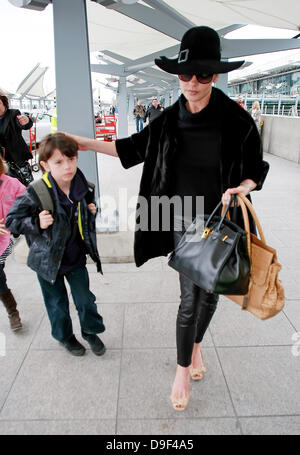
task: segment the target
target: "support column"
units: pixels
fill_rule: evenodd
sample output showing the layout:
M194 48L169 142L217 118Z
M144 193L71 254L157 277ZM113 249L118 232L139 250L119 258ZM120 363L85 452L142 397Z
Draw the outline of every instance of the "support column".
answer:
M129 121L134 121L134 117L133 112L135 105L134 100L134 96L130 91L129 98L129 111L128 113Z
M176 86L173 87L172 96L172 104L174 104L178 98L178 94L179 88L177 83Z
M95 134L90 64L87 19L86 4L86 0L53 0L54 39L55 45L56 91L58 130L94 138ZM99 195L98 173L96 153L89 151L81 151L79 155L78 165L88 179L96 185L96 199Z
M126 81L126 77L122 75L119 79L118 102L119 117L118 118L118 138L123 138L128 136L128 131L127 108L127 96Z
M219 78L216 84L216 87L223 91L227 96L228 92L228 73L224 73L226 74L219 74ZM224 60L223 58L222 60Z

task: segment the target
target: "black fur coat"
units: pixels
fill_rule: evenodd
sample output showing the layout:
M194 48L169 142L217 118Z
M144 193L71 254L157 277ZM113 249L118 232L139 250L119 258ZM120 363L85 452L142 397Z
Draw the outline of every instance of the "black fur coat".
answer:
M179 105L177 101L152 122L142 131L127 138L116 140L116 146L119 157L124 168L129 168L140 163L144 162L137 207L137 225L141 225L141 216L148 215L148 229L137 229L135 233L134 252L136 265L140 266L151 258L169 254L174 247L172 230L165 231L161 230L157 231L151 230L151 223L150 202L152 196L168 196L172 182L172 158L176 149L176 127ZM222 179L221 183L223 192L229 188L238 186L245 179L250 178L257 184L256 191L261 189L269 168L268 162L263 161L261 139L253 119L247 112L218 89L213 88L215 98L216 122L222 133L222 142L220 167ZM148 210L145 206L144 201L148 201Z

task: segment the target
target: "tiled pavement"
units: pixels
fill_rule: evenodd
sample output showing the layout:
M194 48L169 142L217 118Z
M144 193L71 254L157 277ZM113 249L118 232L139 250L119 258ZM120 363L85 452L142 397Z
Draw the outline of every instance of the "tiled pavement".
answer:
M92 291L96 294L100 312L104 318L107 329L102 338L108 349L103 357L97 358L89 349L82 358L71 357L50 335L49 325L35 274L23 264L17 264L10 257L6 267L9 284L17 297L24 327L22 331L11 334L4 309L0 307L0 338L6 342L6 352L0 352L0 434L72 434L133 435L256 434L300 434L300 242L299 165L268 155L271 169L263 191L254 194L253 199L269 243L276 248L283 267L281 275L286 293L286 305L283 311L273 319L261 322L223 297L202 345L207 373L202 381L191 384L191 400L185 413L174 413L168 399L176 365L175 324L179 295L177 274L166 266L166 258L158 258L138 269L132 264L104 264L104 277L96 274L94 265L88 265ZM80 340L80 330L76 313L72 304L74 330Z

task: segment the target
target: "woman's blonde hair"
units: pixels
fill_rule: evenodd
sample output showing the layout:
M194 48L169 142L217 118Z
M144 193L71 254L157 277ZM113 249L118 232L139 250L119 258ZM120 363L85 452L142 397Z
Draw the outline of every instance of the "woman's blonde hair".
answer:
M6 173L8 168L7 169L7 165L6 163L1 156L0 154L0 177L1 175Z
M252 105L252 109L253 108L260 110L260 106L259 101L254 101Z

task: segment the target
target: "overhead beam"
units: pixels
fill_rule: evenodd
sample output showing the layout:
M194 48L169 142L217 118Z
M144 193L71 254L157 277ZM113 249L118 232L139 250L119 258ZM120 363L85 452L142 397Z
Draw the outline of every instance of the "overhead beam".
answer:
M104 74L108 74L116 76L125 76L124 66L113 64L104 65L100 64L91 64L90 67L91 67L91 71L94 72Z
M39 11L43 11L47 6L47 5L51 3L51 0L9 0L10 3L14 6L22 8L34 10Z
M162 13L166 14L169 18L170 17L188 29L195 26L196 24L189 20L178 12L178 11L173 8L162 0L144 0L144 3L148 4L149 6L158 10Z
M245 24L234 24L229 26L228 26L217 30L220 36L224 36L229 33L241 28L245 27Z
M300 48L300 41L296 39L230 39L222 38L222 55L226 58L242 57L243 56L259 54L281 51L295 49Z
M177 47L179 51L179 46L180 45L176 46L162 50L156 53L134 60L128 58L111 51L107 50L102 50L101 52L106 55L125 64L126 70L129 71L130 65L135 65L144 61L152 59L152 66L154 63L154 58L163 54L168 56L172 56L176 54L177 50ZM174 76L171 74L162 71L158 69L146 67L143 72L155 77L155 75L161 79L172 82L174 81ZM174 51L175 48L175 53Z
M120 2L104 0L91 0L104 6L109 9L112 9L157 31L180 41L184 33L192 26L190 22L170 7L161 0L159 2L153 1L148 4L156 4L155 8L151 8L138 3L126 5ZM179 23L179 17L183 18ZM160 14L156 13L159 8ZM172 9L174 14L170 14Z

